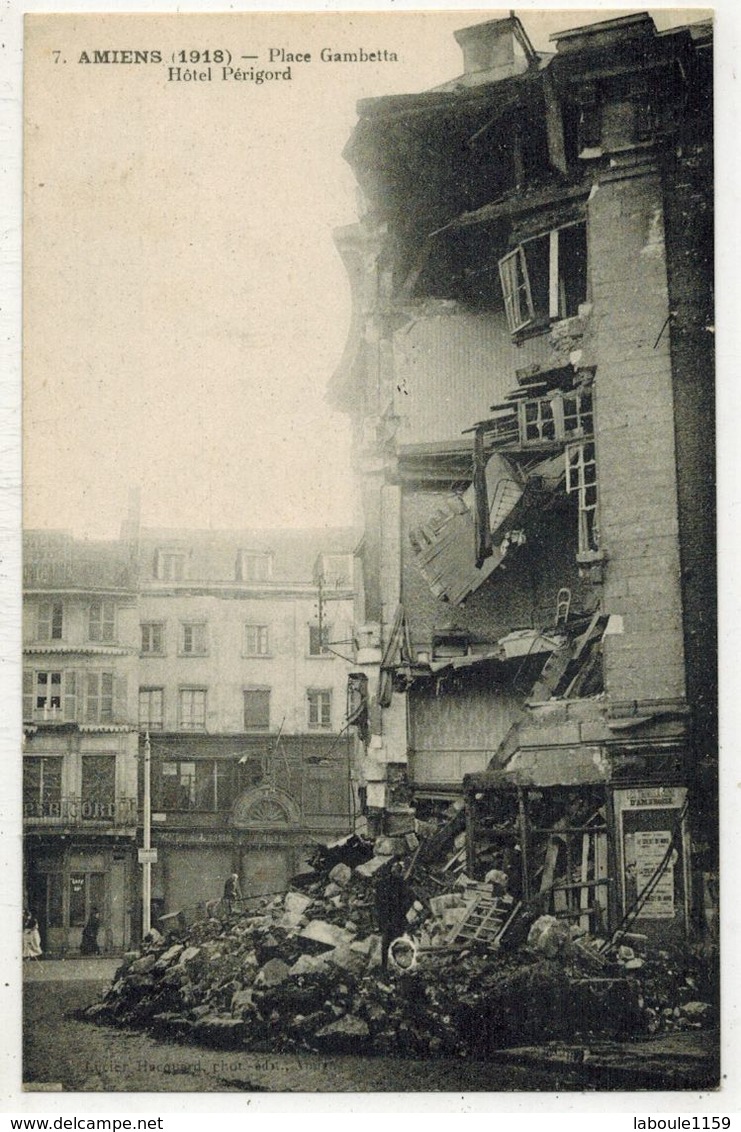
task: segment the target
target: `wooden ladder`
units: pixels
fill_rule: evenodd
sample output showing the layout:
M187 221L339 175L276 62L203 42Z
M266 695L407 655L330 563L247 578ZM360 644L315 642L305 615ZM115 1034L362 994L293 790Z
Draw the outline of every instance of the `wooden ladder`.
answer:
M452 931L447 943L467 941L483 942L490 945L496 944L510 921L519 909L519 905L504 903L501 899L482 893L477 898L461 922Z

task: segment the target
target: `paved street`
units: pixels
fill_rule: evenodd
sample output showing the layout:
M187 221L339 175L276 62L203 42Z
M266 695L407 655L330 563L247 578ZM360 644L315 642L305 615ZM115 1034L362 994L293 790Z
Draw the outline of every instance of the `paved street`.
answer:
M59 1085L64 1091L113 1092L274 1092L398 1092L563 1091L583 1088L574 1067L543 1068L467 1061L345 1057L324 1058L317 1055L286 1055L222 1052L157 1040L138 1032L99 1027L70 1017L70 1012L99 1000L107 980L89 980L90 965L97 965L97 972L117 966L109 960L71 960L25 964L24 1013L24 1079L30 1088Z

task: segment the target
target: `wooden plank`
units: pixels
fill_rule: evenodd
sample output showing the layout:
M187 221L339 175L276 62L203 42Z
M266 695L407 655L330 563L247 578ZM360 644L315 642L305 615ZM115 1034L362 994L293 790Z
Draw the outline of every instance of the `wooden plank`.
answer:
M589 834L583 834L582 839L582 852L580 878L583 886L580 892L580 910L585 910L589 904L589 890L587 886L590 849L591 845L591 838ZM586 915L579 919L579 926L588 932L589 929L589 917Z

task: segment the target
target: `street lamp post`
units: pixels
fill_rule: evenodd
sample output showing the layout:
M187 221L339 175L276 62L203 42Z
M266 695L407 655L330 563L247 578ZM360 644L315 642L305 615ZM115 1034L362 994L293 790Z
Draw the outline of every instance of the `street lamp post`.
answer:
M146 936L151 930L151 811L151 744L148 729L144 741L144 788L143 811L143 858L142 913L143 935Z

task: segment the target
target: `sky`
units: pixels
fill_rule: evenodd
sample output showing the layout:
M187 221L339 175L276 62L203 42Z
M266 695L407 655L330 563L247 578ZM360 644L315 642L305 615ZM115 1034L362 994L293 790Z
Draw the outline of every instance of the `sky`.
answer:
M32 17L26 45L24 320L24 520L26 527L62 527L88 538L116 537L131 487L139 485L144 525L218 528L343 525L358 521L352 483L349 421L326 402L325 389L345 346L350 314L349 286L332 238L333 229L358 219L353 173L342 157L360 98L428 89L462 72L461 52L452 35L454 29L508 13L480 10L377 13L188 15L57 15ZM290 83L168 82L165 66L88 66L78 62L83 51L98 48L159 48L167 58L185 46L206 49L210 43L263 59L271 46L314 55L311 64L294 63ZM548 51L551 32L626 12L605 10L519 13L536 48ZM347 52L360 46L397 52L399 63L351 65L317 62L321 46ZM707 16L706 11L651 11L661 28Z

